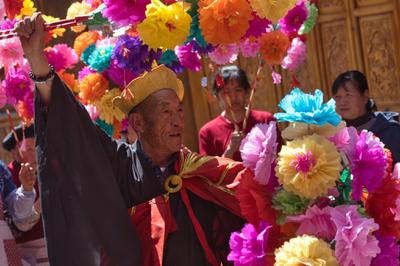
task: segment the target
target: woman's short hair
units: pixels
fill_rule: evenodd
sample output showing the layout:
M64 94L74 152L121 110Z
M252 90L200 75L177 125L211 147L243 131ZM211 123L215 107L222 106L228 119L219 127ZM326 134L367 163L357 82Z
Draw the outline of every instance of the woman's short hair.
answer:
M218 73L221 77L223 80L225 85L229 80L237 80L240 86L246 90L244 91L248 91L250 89L250 85L245 71L237 66L235 65L228 65L230 66L225 66L221 67ZM214 80L213 88L213 92L216 96L221 88L222 87L219 87L216 80Z

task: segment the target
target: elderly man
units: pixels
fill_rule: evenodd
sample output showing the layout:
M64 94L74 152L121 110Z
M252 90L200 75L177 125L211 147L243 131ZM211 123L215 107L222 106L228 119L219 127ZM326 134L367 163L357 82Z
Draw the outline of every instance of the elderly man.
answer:
M55 74L43 55L44 20L36 13L32 18L21 21L16 25L26 57L31 65L33 79L37 88L35 103L35 121L38 167L41 190L43 216L50 263L56 265L100 265L99 253L103 253L111 265L218 265L225 263L230 232L241 229L240 208L231 190L244 166L223 158L201 157L182 148L183 120L182 100L184 92L183 85L173 72L163 66L158 67L131 82L121 96L114 99L114 105L129 114L130 123L138 135L138 141L131 145L113 141L92 123L85 109ZM134 206L133 222L138 230L137 236L132 228L126 208Z

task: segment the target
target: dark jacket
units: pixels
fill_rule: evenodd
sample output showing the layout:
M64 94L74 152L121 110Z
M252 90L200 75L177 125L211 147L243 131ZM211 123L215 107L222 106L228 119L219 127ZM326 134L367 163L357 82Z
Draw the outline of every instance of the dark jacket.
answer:
M400 124L398 121L399 117L399 113L389 112L374 112L375 121L369 129L371 131L379 138L392 153L393 161L394 164L400 161Z

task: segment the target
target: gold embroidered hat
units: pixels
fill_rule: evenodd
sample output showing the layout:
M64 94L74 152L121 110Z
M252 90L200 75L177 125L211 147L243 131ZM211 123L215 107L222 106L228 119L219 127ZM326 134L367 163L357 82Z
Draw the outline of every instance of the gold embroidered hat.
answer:
M118 108L125 113L129 113L132 109L147 98L147 97L156 92L163 89L170 89L174 90L178 97L181 102L184 95L184 89L182 81L178 79L175 73L164 65L159 65L151 70L150 72L145 72L144 74L130 82L120 96L115 97L113 100L113 104Z

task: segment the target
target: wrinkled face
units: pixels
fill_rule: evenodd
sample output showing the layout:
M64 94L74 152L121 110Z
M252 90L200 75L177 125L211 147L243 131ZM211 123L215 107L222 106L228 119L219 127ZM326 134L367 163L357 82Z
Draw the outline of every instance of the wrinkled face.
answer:
M228 96L231 104L232 111L237 112L245 109L246 101L246 92L245 88L241 87L239 83L236 79L231 79L225 84L224 88L220 89L218 93L218 98L223 109L228 109L228 100L227 98Z
M179 151L182 144L184 117L183 106L176 94L172 89L165 89L157 92L150 96L151 98L146 104L145 110L143 115L143 122L139 129L137 129L141 136L141 141L146 142L156 150L159 154L172 154Z
M365 91L362 95L356 86L350 81L346 81L345 86L339 87L337 92L333 97L336 102L336 112L345 120L349 120L356 119L366 114L367 110L366 105L369 99L368 91Z

